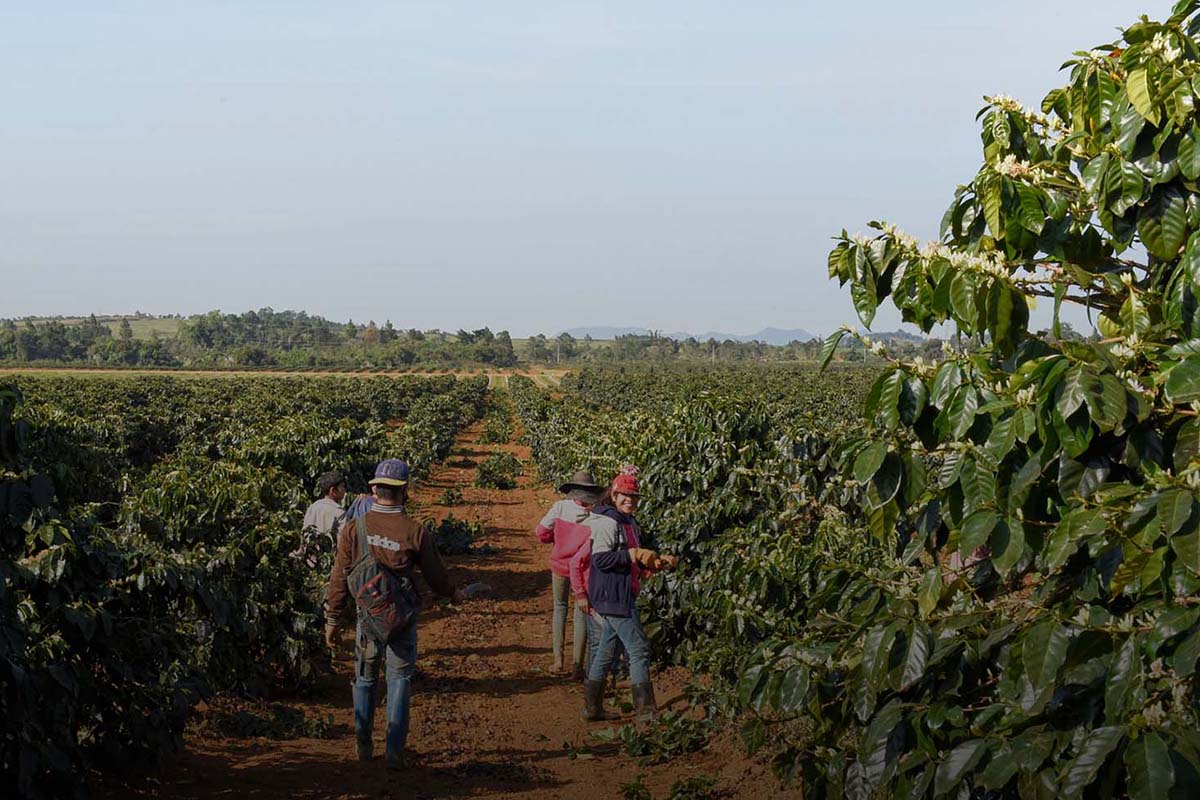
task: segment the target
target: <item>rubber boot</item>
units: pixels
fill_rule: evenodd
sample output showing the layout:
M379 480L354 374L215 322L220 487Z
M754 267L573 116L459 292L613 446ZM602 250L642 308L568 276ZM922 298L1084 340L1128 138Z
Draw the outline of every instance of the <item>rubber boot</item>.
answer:
M604 688L604 680L589 680L584 681L584 704L583 718L588 721L615 720L616 716L606 712L603 706Z
M353 685L353 695L355 718L356 746L357 756L360 761L370 761L373 756L373 747L372 732L375 703L374 687Z
M657 709L652 683L633 684L632 689L634 708L637 722L645 724L653 721L656 715Z

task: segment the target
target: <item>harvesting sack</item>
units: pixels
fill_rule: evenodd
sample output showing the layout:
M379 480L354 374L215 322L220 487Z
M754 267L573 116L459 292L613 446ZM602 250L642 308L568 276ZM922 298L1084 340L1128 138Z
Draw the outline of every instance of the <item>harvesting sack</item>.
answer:
M410 626L415 619L419 603L412 581L408 576L398 575L377 561L370 549L369 542L370 535L365 526L365 518L360 518L355 524L362 530L356 531L359 551L357 559L347 573L347 586L355 601L359 620L376 639L389 642Z

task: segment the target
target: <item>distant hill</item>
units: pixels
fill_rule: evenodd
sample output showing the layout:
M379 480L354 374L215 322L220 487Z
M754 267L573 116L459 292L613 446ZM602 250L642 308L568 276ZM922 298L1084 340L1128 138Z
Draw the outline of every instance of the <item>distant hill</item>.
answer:
M896 340L915 342L921 342L930 337L901 330L895 330L886 332L873 332L865 334L866 338L883 341Z
M793 341L808 341L819 336L802 329L783 329L768 327L752 334L734 334L712 331L697 335L686 332L671 332L663 335L673 339L680 340L691 338L701 341L712 339L719 341L731 340L741 342L760 341L773 345L786 345ZM576 339L582 339L589 335L594 339L612 339L617 336L633 334L640 335L648 335L652 332L646 327L622 326L592 326L569 329L564 332Z
M593 339L612 339L618 336L631 334L644 335L650 335L650 330L644 327L622 326L589 326L569 329L555 334L556 337L565 332L576 339L583 339L589 336Z

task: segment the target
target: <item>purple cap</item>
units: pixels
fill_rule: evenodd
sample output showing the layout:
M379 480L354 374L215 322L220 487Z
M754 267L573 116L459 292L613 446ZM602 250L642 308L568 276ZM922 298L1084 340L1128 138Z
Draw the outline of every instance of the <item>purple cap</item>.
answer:
M409 466L401 459L386 459L377 465L374 476L368 483L372 485L379 484L391 486L406 486L409 478Z

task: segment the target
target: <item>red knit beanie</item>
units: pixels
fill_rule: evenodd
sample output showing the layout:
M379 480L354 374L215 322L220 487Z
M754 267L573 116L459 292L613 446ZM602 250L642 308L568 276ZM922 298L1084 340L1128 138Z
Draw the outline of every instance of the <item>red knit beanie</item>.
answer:
M638 481L636 476L637 468L631 465L627 465L621 469L620 473L613 479L611 486L611 492L634 496L640 496Z

